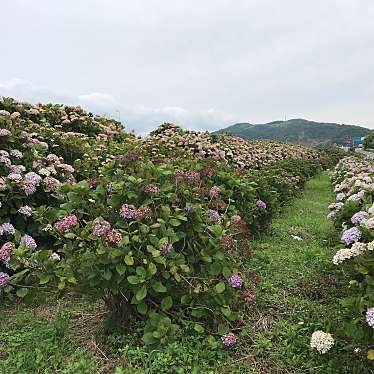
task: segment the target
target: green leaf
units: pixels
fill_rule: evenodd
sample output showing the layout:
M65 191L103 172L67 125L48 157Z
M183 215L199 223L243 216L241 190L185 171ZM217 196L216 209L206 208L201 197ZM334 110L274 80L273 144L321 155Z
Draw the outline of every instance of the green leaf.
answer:
M64 281L60 281L58 285L58 289L61 290L63 290L64 289L66 285Z
M72 233L68 233L64 234L64 237L70 239L74 239L76 236L76 234Z
M100 246L100 248L99 246L96 250L97 254L101 255L106 253L106 249L105 248Z
M152 287L154 290L155 291L159 293L163 293L167 291L167 288L159 281L154 281L156 282L152 283Z
M130 266L134 264L134 258L132 256L126 255L124 260L126 264Z
M137 276L138 274L140 277L145 278L146 274L146 269L143 267L142 266L138 266L136 269Z
M229 317L231 314L232 313L230 307L222 307L221 310L222 314L227 317Z
M164 298L161 303L161 309L165 311L169 310L172 306L173 305L173 301L171 297L169 296L168 296Z
M170 222L171 226L176 227L180 225L182 223L178 220L176 219L172 219L168 222Z
M26 288L21 288L19 289L18 289L16 293L18 297L22 298L26 296L28 293L28 289Z
M143 300L146 297L147 293L147 288L144 284L138 291L136 294L136 299L139 301Z
M68 277L67 281L70 283L75 284L77 284L77 280L76 279L74 276L69 276L71 277Z
M112 277L112 272L110 270L106 270L103 274L103 278L107 280L108 282Z
M126 266L123 264L117 264L116 266L116 270L118 274L122 276L126 271Z
M218 283L215 287L215 291L219 294L225 291L226 285L225 287L225 283L222 282Z
M131 275L127 277L127 279L129 283L134 285L137 284L141 283L141 281L138 276L132 275Z
M137 310L140 314L145 315L147 313L148 309L148 307L146 303L142 302L137 305Z
M40 279L39 284L42 285L48 283L50 279L50 276L46 275L45 276L44 274L40 276Z
M204 333L204 328L201 326L203 325L197 324L194 325L194 330L198 332L199 333Z
M157 273L157 269L156 265L152 262L150 262L148 266L148 270L151 275L153 275Z
M222 271L222 275L226 278L227 278L231 275L231 271L228 267L224 267Z

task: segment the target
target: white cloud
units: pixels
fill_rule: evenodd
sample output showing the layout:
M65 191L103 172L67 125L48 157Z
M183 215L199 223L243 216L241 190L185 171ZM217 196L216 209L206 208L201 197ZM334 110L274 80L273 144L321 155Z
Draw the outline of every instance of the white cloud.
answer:
M0 83L0 96L8 96L33 103L42 102L44 103L49 102L80 105L85 109L96 114L112 117L123 122L127 130L133 130L139 134L144 135L153 130L162 123L167 122L176 123L187 129L200 130L215 130L231 124L235 120L235 116L212 109L196 111L191 111L185 108L168 106L159 108L153 108L142 105L138 105L130 107L122 104L111 94L96 92L74 96L56 92L41 86L35 85L29 81L15 78L5 83Z

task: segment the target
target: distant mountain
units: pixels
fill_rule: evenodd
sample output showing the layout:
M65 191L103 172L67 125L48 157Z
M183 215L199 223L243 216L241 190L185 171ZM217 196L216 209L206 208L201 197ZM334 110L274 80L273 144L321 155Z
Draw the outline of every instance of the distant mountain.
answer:
M334 143L344 145L350 145L352 137L359 136L366 136L374 131L360 126L331 123L316 122L303 119L292 119L285 121L278 121L262 124L238 123L223 129L214 132L214 134L225 133L232 134L247 139L268 139L311 146L327 146Z

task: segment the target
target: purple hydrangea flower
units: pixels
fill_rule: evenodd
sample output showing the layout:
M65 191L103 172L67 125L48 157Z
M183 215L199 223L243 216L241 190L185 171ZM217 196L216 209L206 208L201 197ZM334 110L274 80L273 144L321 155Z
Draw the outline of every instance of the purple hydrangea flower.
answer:
M374 328L374 306L373 308L369 308L366 313L366 320L369 326L373 328Z
M266 209L267 206L265 202L261 200L257 200L256 205L257 208L262 209Z
M125 204L124 203L120 209L120 215L125 219L131 219L136 218L137 214L137 210L135 206L133 205Z
M26 234L25 235L21 237L21 243L25 245L28 249L35 250L37 247L37 245L35 241L30 235Z
M3 232L3 234L7 234L11 235L15 234L15 229L13 225L9 223L4 223L1 225Z
M341 239L341 241L347 245L351 244L360 240L362 235L360 231L357 227L353 227L344 231L343 232Z
M231 287L236 288L241 288L243 284L243 280L241 276L236 274L234 274L228 278L228 282Z
M10 155L17 158L22 158L23 156L22 152L16 149L12 149L11 151L10 149Z
M8 136L12 134L11 133L9 130L1 128L0 131L0 137Z
M31 207L26 205L27 206L23 206L18 209L18 212L26 217L31 217L32 213L32 209Z
M219 213L217 211L213 210L208 210L207 215L208 213L208 217L213 223L218 224L222 223L221 222L221 219Z
M209 194L209 196L212 198L214 198L218 197L221 191L219 187L218 186L214 186L210 189Z
M359 211L352 216L351 221L354 224L359 224L368 214L367 212L363 211Z
M34 185L34 186L38 186L42 180L42 177L34 172L27 172L29 173L25 174L25 178L26 182L27 182Z
M103 236L107 234L111 228L111 227L110 223L102 219L98 218L99 219L95 219L93 223L94 223L92 231L94 235L99 237Z
M0 290L5 287L8 283L10 279L10 276L8 274L1 272L0 273Z
M231 217L231 222L233 223L237 223L241 221L241 217L239 215L235 215Z
M167 243L160 245L160 250L161 254L165 256L166 255L167 255L172 252L173 248L172 244L168 243Z
M235 334L230 332L222 336L221 339L224 345L224 346L228 347L233 346L236 342L237 338Z

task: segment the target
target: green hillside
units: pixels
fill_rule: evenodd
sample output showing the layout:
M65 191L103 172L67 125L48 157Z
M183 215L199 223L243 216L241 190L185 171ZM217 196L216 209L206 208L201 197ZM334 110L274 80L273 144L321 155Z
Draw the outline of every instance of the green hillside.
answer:
M327 123L310 121L303 119L292 119L285 121L278 121L262 124L238 123L223 129L217 131L214 133L229 133L247 139L271 139L291 143L295 143L312 146L326 146L333 143L345 145L350 145L352 137L357 136L365 136L372 132L370 129L358 126L333 123Z

